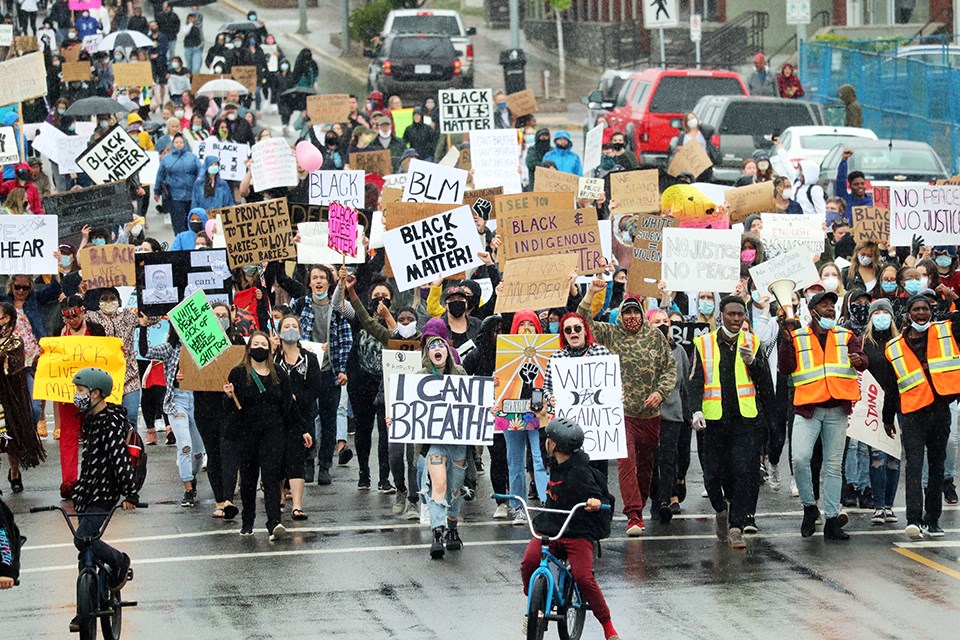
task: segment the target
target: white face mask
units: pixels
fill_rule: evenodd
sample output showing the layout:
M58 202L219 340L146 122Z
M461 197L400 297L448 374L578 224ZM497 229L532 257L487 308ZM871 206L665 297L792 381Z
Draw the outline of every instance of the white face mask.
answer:
M142 233L144 228L142 224L138 224L131 227L130 234L130 235L134 236L138 236Z
M697 128L699 124L699 123L698 119L694 118L692 118L687 120L687 124L688 128L693 129Z
M793 189L788 188L784 188L786 189L783 189L782 194L783 198L787 200L792 200L793 196Z
M831 276L829 277L824 277L821 281L826 291L835 292L839 289L839 278Z
M397 326L397 335L405 339L409 339L416 335L417 331L417 326L416 322L412 322L407 325L401 324Z
M921 276L920 279L920 285L921 289L929 288L929 278L926 276Z

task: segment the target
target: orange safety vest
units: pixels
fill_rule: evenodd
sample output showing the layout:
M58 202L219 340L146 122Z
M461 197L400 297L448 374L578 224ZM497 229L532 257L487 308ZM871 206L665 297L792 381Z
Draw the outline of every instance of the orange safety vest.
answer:
M927 332L927 369L930 377L924 372L923 366L908 344L903 334L890 341L885 349L886 357L893 367L896 376L898 390L900 394L900 408L902 413L912 413L930 405L934 399L933 388L942 396L947 396L960 394L960 351L952 332L952 323L949 321L933 322Z
M794 405L799 406L823 403L832 399L856 402L860 399L860 388L857 372L850 363L848 352L849 342L853 334L845 328L836 327L827 331L826 346L826 354L810 327L803 327L793 332L797 366L791 377L795 387Z

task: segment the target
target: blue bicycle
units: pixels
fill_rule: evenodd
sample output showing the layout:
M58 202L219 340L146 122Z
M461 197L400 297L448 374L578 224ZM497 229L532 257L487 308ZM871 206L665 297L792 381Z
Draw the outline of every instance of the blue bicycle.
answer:
M555 620L560 640L579 640L583 630L588 604L584 602L570 570L569 561L564 557L557 557L549 550L549 544L562 538L574 515L587 506L586 502L578 503L570 511L529 506L523 497L511 495L493 494L492 499L515 500L521 504L533 537L541 540L542 544L540 565L531 576L528 588L527 618L525 627L527 640L542 640L550 622ZM551 537L539 534L535 531L530 511L566 514L566 519L556 536ZM610 505L602 504L600 510L611 510Z

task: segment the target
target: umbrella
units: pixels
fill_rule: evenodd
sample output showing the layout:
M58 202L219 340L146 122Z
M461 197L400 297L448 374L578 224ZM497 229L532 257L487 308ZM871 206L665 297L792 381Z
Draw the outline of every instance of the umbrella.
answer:
M152 40L144 34L138 31L130 30L125 30L112 33L104 37L98 46L97 50L103 52L111 52L118 48L130 49L135 48L145 48L152 47Z
M245 95L249 93L245 86L239 82L228 78L221 78L209 81L202 86L197 92L198 95L207 95L213 97L225 97L230 93L235 92L239 95Z
M91 97L82 99L76 101L67 109L64 115L72 117L85 117L103 114L128 113L130 109L122 105L114 99L102 97Z
M228 33L252 31L257 31L261 28L258 23L250 21L240 21L236 22L229 22L220 26L217 33Z
M318 92L312 87L294 87L281 93L281 101L290 108L295 111L306 111L306 97L310 95L314 95Z
M183 8L197 6L206 6L214 3L218 0L167 0L171 7L179 7Z

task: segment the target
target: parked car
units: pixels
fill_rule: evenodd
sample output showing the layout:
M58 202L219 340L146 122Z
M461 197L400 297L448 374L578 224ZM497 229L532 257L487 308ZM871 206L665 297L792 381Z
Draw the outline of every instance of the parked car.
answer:
M384 40L389 33L431 35L441 35L449 37L460 61L461 86L465 88L473 87L474 79L474 46L469 37L476 35L476 28L465 28L458 11L451 10L397 9L389 12L382 30Z
M766 97L736 96L711 96L702 97L693 109L703 128L709 127L713 132L710 143L719 150L720 161L714 164L713 178L716 182L732 184L740 177L743 161L759 149L769 150L773 147L772 137L793 126L821 126L824 121L823 109L819 104L800 100Z
M838 144L843 144L852 139L863 139L878 140L876 135L871 129L851 127L810 126L790 126L780 134L780 145L776 152L771 156L771 161L774 167L787 165L794 166L798 163L805 162L814 163L819 166L822 160L833 147Z
M925 44L901 47L896 50L895 57L899 59L907 59L938 66L944 66L954 68L960 68L960 46L944 44Z
M856 139L833 147L828 153L821 164L819 183L828 197L835 195L835 185L837 169L844 149L850 149L854 152L848 162L848 171L858 170L864 172L866 180L875 186L908 182L933 182L940 179L950 179L950 174L934 150L927 143L895 139L889 140L878 140Z
M661 69L657 68L631 73L625 80L607 120L614 129L625 133L629 145L643 163L665 165L669 154L670 141L678 134L678 125L682 117L693 108L704 95L747 95L747 90L741 78L734 72L691 69Z
M417 35L389 34L385 40L377 56L368 66L368 90L378 90L387 95L399 95L404 98L418 98L435 97L438 90L463 87L462 65L456 51L449 37L437 35Z
M626 78L630 75L631 71L626 70L606 69L601 76L596 89L592 91L586 96L581 97L581 103L587 106L588 110L584 122L583 130L584 134L594 127L597 118L608 113L613 106Z

